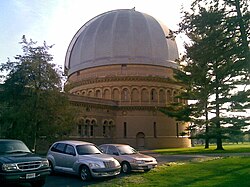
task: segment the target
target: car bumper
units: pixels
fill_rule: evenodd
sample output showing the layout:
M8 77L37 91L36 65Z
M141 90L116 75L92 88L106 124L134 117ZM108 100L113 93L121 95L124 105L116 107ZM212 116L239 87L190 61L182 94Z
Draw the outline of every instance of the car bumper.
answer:
M49 168L47 169L33 171L21 172L10 172L0 173L0 180L4 182L4 183L21 182L29 182L41 180L46 178L46 176L50 174L50 170Z
M149 170L154 168L158 165L155 163L151 163L153 164L131 164L131 169L134 170Z
M91 169L92 178L93 177L97 177L95 178L102 177L109 177L118 175L120 172L120 167L116 168L108 168L110 169L105 168Z

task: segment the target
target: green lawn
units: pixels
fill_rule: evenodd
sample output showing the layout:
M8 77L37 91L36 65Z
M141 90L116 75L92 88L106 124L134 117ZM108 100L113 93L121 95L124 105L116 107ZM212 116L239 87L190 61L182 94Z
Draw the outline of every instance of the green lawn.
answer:
M158 167L147 173L137 172L138 173L133 173L124 177L112 179L101 183L94 186L110 186L114 187L139 186L157 187L161 186L168 187L230 187L250 187L250 157L226 157L224 158L220 158L209 160L198 160L190 162L180 163L169 163Z
M210 145L209 149L204 149L204 145L202 146L200 145L195 147L189 148L177 148L159 149L153 151L163 154L200 154L219 153L243 153L245 152L250 153L250 143L245 143L243 144L227 144L223 145L224 150L216 150L215 151L216 147L215 145Z
M217 157L192 160L193 161L167 163L156 168L147 173L141 172L134 172L128 175L99 183L97 182L94 186L101 187L131 187L142 186L153 187L151 186L160 187L229 187L250 187L250 157L246 156L239 157L238 155L233 157L225 157L221 158ZM250 144L232 144L224 145L224 151L216 151L216 146L212 146L208 149L204 149L204 146L197 146L193 148L163 149L153 150L162 154L185 154L222 153L239 153L250 152Z

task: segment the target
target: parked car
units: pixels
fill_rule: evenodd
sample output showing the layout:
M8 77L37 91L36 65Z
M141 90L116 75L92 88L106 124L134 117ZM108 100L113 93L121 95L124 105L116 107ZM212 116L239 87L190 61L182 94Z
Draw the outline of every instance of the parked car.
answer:
M49 161L45 158L43 158L31 152L28 148L22 141L18 140L4 139L0 139L0 184L17 183L25 182L31 183L32 186L43 186L45 183L46 176L50 174Z
M157 166L157 162L156 159L150 156L143 154L142 154L137 151L132 147L128 145L120 144L103 144L99 146L99 147L103 153L105 153L111 155L120 162L121 166L121 171L124 173L130 173L132 169L133 170L144 170L145 172L149 171L153 168Z
M60 172L72 174L79 175L82 180L85 181L89 180L93 177L107 177L119 175L121 166L117 160L110 156L102 153L97 146L92 143L80 141L67 140L65 141L59 141L54 143L50 148L47 154L47 158L49 161L51 168L52 172Z

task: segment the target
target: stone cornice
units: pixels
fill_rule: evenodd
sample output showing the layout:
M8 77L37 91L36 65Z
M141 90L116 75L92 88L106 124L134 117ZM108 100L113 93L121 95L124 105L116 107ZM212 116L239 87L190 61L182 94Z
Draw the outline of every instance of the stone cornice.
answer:
M65 91L68 91L73 88L76 87L83 85L99 83L106 82L123 81L141 81L154 82L158 82L167 83L176 84L176 81L167 77L167 78L156 76L146 76L148 77L140 76L115 76L113 77L109 76L111 77L95 78L91 78L76 82L68 84L65 84L65 88L64 86Z

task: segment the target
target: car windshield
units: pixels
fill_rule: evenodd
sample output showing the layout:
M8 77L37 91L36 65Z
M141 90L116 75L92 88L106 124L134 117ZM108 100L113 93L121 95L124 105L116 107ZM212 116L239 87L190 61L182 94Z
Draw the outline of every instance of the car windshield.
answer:
M77 145L76 148L78 154L81 155L96 154L101 154L101 151L94 145L88 144L90 145Z
M20 153L30 153L30 151L24 143L20 141L0 141L0 153L3 154Z
M128 145L124 145L126 146L118 146L117 148L119 151L121 155L135 154L138 153L135 149Z

